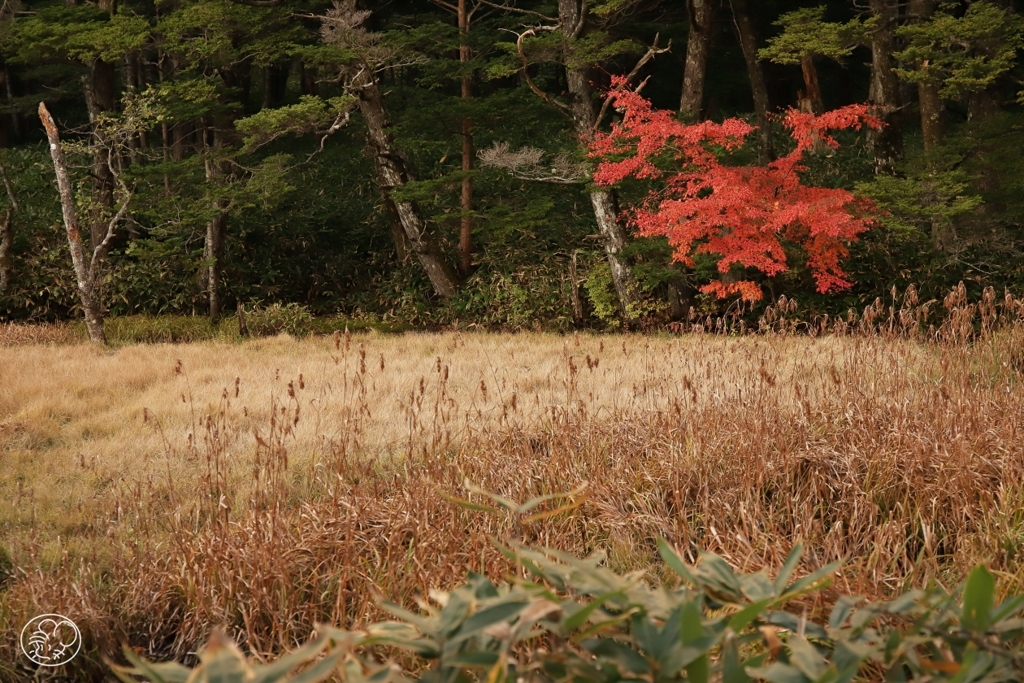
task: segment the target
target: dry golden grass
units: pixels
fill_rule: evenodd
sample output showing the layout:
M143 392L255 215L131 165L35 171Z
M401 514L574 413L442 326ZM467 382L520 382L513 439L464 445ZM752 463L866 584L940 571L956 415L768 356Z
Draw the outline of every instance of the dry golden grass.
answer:
M1012 326L968 344L939 344L875 335L805 337L782 333L734 338L696 334L679 337L427 334L298 340L282 337L232 344L130 346L111 351L85 345L0 347L0 532L15 567L0 590L0 631L9 632L38 612L57 611L72 617L86 632L91 655L77 659L77 675L99 677L98 653L114 654L123 640L157 658L186 656L220 623L252 652L271 655L305 640L316 620L345 626L378 616L375 595L406 602L433 586L451 587L471 569L500 576L510 568L488 542L497 535L584 553L602 546L618 568L640 568L656 562L655 539L660 534L694 557L699 549L713 550L743 568L775 567L799 538L807 542L806 569L846 557L838 591L877 595L929 580L956 581L973 562L986 561L1016 591L1024 577L1024 400L1023 328ZM463 510L440 495L466 496L464 479L516 500L588 484L582 506L536 523ZM12 643L0 642L0 663L18 660Z

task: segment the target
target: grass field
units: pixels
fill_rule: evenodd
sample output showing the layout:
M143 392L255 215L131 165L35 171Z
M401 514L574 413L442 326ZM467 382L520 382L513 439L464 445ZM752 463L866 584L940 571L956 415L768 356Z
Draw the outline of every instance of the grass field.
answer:
M699 550L713 550L741 568L776 567L798 539L807 542L804 571L845 557L836 590L877 596L934 579L950 586L979 560L1001 575L1003 588L1021 591L1024 577L1024 330L1017 325L967 344L938 344L874 335L647 336L447 334L362 335L96 348L50 332L8 329L0 362L0 633L14 633L35 614L58 611L73 618L86 635L88 654L76 660L78 676L100 680L100 653L115 654L123 641L158 659L188 656L218 623L253 653L270 656L305 640L317 620L347 626L378 616L376 596L408 603L432 587L452 587L471 569L500 577L510 568L488 539L517 538L582 554L604 547L616 569L645 569L656 560L655 541L660 534L695 559ZM487 502L464 488L465 481L514 500L585 487L568 510L536 522L458 507L444 495ZM4 637L0 650L0 680L20 676L15 640Z

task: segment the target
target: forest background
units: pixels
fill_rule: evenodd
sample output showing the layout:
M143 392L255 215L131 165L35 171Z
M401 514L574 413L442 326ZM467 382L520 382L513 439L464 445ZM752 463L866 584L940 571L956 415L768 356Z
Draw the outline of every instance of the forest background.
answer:
M60 321L82 314L208 314L215 322L240 305L289 304L314 314L414 325L470 324L506 328L655 325L699 314L723 313L734 301L700 293L711 280L754 280L770 299L798 299L806 312L841 315L913 283L923 300L940 297L960 280L976 295L984 286L1019 290L1024 283L1024 21L1008 0L99 0L98 3L0 0L0 320ZM869 101L887 126L838 132L839 149L822 146L806 158L803 183L845 189L871 200L873 227L852 244L845 267L853 286L848 291L819 294L799 243L784 242L789 269L773 277L736 265L720 273L714 253L676 263L666 237L636 237L627 215L662 179L627 179L613 187L593 184L587 136L608 128L622 112L603 104L614 76L626 76L659 109L673 110L683 123L739 117L759 127L738 151L715 150L725 165L764 165L791 149L781 115L790 107L817 114ZM68 173L63 220L72 212L85 255L72 268L72 231L63 222L51 153L38 109L42 101L57 123Z

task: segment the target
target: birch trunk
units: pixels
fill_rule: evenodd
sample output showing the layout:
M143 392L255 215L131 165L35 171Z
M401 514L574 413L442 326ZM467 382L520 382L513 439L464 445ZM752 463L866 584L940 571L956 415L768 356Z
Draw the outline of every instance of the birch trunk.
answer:
M204 285L207 291L209 320L212 326L218 324L222 314L221 284L222 278L222 266L228 219L229 201L223 197L217 197L213 202L214 216L208 221L204 244L204 260L206 264L203 274ZM214 124L213 137L213 158L207 158L205 165L206 179L214 188L214 192L218 192L226 182L227 171L222 162L216 158L226 145L224 138L224 121L219 121Z
M101 288L106 255L109 251L115 228L127 205L123 205L117 216L111 221L102 240L93 243L93 256L88 260L81 238L79 220L74 201L74 195L56 125L45 104L40 102L38 112L47 136L54 165L63 217L79 294L90 339L95 343L106 344Z

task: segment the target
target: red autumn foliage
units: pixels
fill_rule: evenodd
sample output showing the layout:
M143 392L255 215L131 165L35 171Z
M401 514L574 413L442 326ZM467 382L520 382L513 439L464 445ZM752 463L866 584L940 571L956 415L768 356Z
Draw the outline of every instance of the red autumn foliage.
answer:
M758 270L771 277L788 269L783 240L802 245L819 292L825 293L850 287L840 263L849 254L846 245L869 227L871 204L846 190L804 186L800 178L805 154L816 146L839 147L829 131L882 125L865 104L851 105L817 116L791 109L781 119L797 144L791 152L765 166L725 166L713 150L731 151L741 146L754 127L739 119L688 125L677 121L671 112L653 110L649 102L618 79L609 93L613 106L625 116L607 133L597 133L589 143L589 155L600 161L593 178L597 185L612 185L630 177L641 179L662 179L661 188L653 190L643 205L631 211L630 221L639 236L668 236L676 260L692 266L694 253L718 254L718 271L726 274L734 263ZM760 286L750 281L724 283L716 280L701 290L722 297L737 293L750 302L762 298ZM679 170L665 175L653 162L670 154L679 164Z

